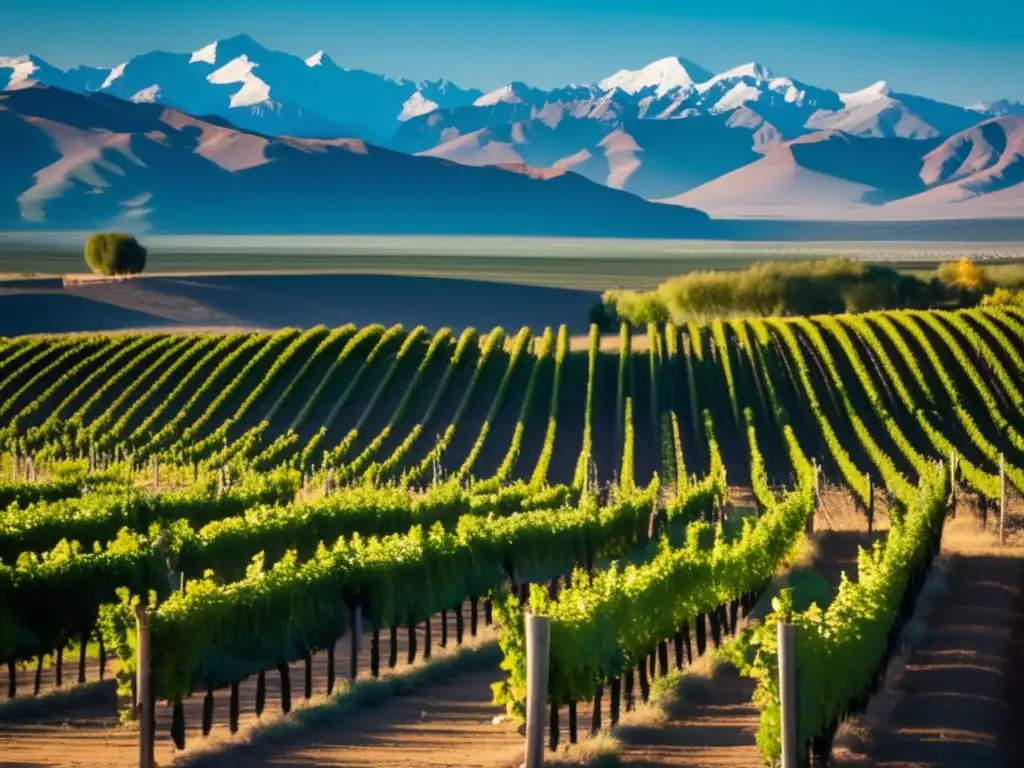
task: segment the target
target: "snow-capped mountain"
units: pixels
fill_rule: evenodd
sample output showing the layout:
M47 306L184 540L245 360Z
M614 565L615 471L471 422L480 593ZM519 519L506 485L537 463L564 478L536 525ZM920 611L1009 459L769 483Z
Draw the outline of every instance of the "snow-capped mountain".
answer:
M990 102L980 102L970 107L974 111L989 115L1000 116L1024 114L1024 103L1016 100L1004 99Z
M753 162L777 145L823 132L867 139L931 141L954 135L990 117L1014 113L1022 106L1010 101L965 108L894 91L883 81L854 92L844 93L777 75L755 61L715 74L683 58L660 59L637 70L620 70L589 87L543 91L516 82L485 96L472 105L451 109L440 108L403 122L390 144L401 151L444 157L467 164L482 165L514 158L543 167L570 168L597 181L653 199L676 196ZM867 145L877 147L880 157L885 157L884 143ZM909 145L916 151L925 145Z
M307 138L360 138L404 153L442 158L466 165L518 164L556 172L570 170L602 184L652 199L677 198L699 188L704 197L737 189L731 182L711 187L718 179L755 165L760 178L778 178L790 190L791 177L809 191L817 179L804 157L832 171L833 163L900 164L909 156L916 162L939 143L994 118L1024 115L1024 103L1002 99L963 107L895 91L884 80L852 92L843 92L791 78L752 61L716 73L682 57L661 58L637 69L621 69L594 82L543 89L517 80L487 91L461 87L445 79L417 82L339 66L323 51L301 56L270 50L242 34L184 53L147 52L109 69L78 67L65 72L32 55L0 59L0 87L13 92L40 83L80 93L98 92L139 104L156 103L267 136ZM893 191L883 183L872 199L885 197ZM910 188L898 183L900 196ZM750 189L768 188L760 181Z
M673 91L694 88L696 84L708 81L713 77L713 73L685 59L678 57L670 57L655 61L639 70L620 70L614 74L599 81L597 85L603 91L619 90L632 94L650 91L657 97L662 97Z
M340 67L322 51L305 58L267 49L245 34L213 42L191 53L147 52L107 70L84 68L64 72L33 56L0 59L0 84L7 69L10 73L6 89L19 88L36 82L79 92L100 91L130 101L163 103L193 114L221 116L247 130L257 130L268 134L329 137L356 136L385 141L397 128L400 119L422 114L425 110L469 104L483 94L478 90L462 88L445 80L419 83Z
M97 90L109 75L111 70L92 67L76 67L65 72L52 66L38 57L30 54L10 57L0 56L0 90L15 90L31 86L37 83L51 85L75 91Z
M111 227L172 233L304 233L467 234L696 237L709 233L709 219L700 212L652 203L565 172L537 172L520 168L474 168L434 159L413 157L354 139L273 138L193 116L156 103L130 103L101 93L82 94L36 85L0 94L0 230L80 230Z

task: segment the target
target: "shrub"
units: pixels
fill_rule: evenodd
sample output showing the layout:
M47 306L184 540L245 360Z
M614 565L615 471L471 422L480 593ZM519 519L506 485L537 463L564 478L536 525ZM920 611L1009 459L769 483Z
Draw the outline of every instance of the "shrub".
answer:
M670 313L664 302L655 293L643 293L632 291L620 291L618 292L607 292L602 298L607 305L614 324L618 325L618 319L624 320L635 327L643 327L652 322L659 323L667 322L670 318Z
M122 233L99 233L91 236L86 243L85 260L94 273L110 276L117 275L132 275L141 273L146 265L147 251L133 236Z
M1016 290L1000 287L995 289L993 293L982 298L981 303L982 306L1005 306L1024 307L1024 290Z
M701 320L726 316L764 316L828 314L898 308L925 308L955 301L962 303L977 299L977 293L965 285L984 285L987 277L971 264L954 265L958 287L950 287L939 277L926 280L900 273L894 269L847 259L834 258L812 261L788 262L759 262L744 270L692 272L667 280L651 292L607 291L592 311L590 319L605 328L613 327L618 318L638 328L650 322Z

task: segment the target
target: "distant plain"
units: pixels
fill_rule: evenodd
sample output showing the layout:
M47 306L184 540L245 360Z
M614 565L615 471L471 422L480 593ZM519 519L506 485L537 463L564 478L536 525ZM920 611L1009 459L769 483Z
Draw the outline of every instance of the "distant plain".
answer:
M790 260L845 256L927 275L939 261L964 255L986 263L992 273L1020 283L1024 273L1024 244L1019 243L805 242L801 243L503 238L294 237L144 237L150 255L142 277L113 282L82 279L87 271L79 244L85 235L62 235L28 240L0 235L0 335L137 330L207 331L377 323L477 329L483 332L499 325L513 332L524 325L536 330L565 323L573 334L586 334L589 309L602 291L611 288L651 289L669 277L693 270L741 268L760 260Z
M1024 242L805 241L801 242L520 238L255 236L251 237L215 237L153 236L141 238L151 253L145 274L248 274L267 273L417 275L460 278L598 291L610 288L651 288L668 277L692 270L741 268L761 259L795 260L842 256L907 268L926 268L942 260L963 256L985 261L1024 262ZM45 235L0 235L0 275L7 279L25 276L55 276L87 272L81 249L85 233Z

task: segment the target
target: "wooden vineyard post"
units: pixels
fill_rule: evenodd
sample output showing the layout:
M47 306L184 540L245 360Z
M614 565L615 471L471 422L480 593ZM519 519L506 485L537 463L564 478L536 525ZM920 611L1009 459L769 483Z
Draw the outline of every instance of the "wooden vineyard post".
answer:
M782 768L797 768L797 712L796 689L796 626L779 621L777 627L781 716L781 730Z
M814 472L814 508L808 519L805 533L814 534L814 517L818 510L822 507L821 488L821 468L816 459L812 459Z
M137 679L138 700L137 715L139 726L139 768L152 768L154 753L154 731L155 721L153 709L154 696L151 687L151 657L150 630L146 608L140 605L136 607L137 625L137 654L138 658Z
M526 753L525 768L539 768L543 765L544 753L544 734L547 706L550 642L550 617L526 613L527 688L526 713Z
M1000 471L1000 496L999 519L999 542L1000 546L1004 546L1004 527L1007 495L1006 488L1005 457L1001 452L999 465Z
M950 480L951 484L950 499L950 504L953 512L953 516L955 517L957 496L956 492L957 470L957 455L955 447L951 449L950 462Z
M154 456L152 464L153 484L153 490L157 491L159 487L159 460L157 456Z
M874 497L874 488L870 473L866 473L865 477L866 477L868 492L867 506L868 526L868 531L869 535L873 533L873 525L875 498Z
M361 605L356 605L351 611L350 617L352 626L351 630L350 647L350 680L354 681L358 674L358 663L361 650L362 628L362 622Z

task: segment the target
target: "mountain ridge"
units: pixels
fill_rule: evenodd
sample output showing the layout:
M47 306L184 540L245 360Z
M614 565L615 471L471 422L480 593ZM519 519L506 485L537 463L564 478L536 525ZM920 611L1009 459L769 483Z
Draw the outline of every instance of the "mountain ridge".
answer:
M62 230L114 228L164 233L215 234L474 234L651 237L697 237L710 233L708 216L696 211L648 202L629 194L599 186L575 174L520 167L472 168L440 159L413 157L355 139L318 139L270 136L238 130L225 121L202 119L159 104L124 101L103 93L79 94L47 86L36 85L0 94L0 165L7 171L0 178L0 230Z
M267 137L331 140L357 139L406 154L446 160L469 166L527 166L538 171L570 171L599 184L656 201L706 200L712 210L749 213L758 210L838 218L867 205L875 215L901 195L925 193L901 177L865 184L832 173L856 147L858 163L886 170L898 145L900 173L944 141L995 119L1024 115L1024 104L1008 99L959 106L896 90L883 80L851 92L842 92L786 77L755 61L715 73L681 56L661 57L637 69L620 69L591 83L539 88L518 80L486 92L444 80L416 81L340 66L323 50L301 56L269 49L247 35L234 35L185 53L147 52L108 69L80 66L63 71L32 55L0 58L0 83L8 93L43 84L81 94L101 93L130 102L158 104ZM962 194L940 201L936 193L912 208L915 215L948 216L967 198ZM735 183L731 174L755 166L746 176L759 181L731 202L719 200ZM780 208L781 183L789 200L809 202ZM821 173L793 158L795 153L826 169ZM1012 214L1014 195L999 189ZM984 204L971 195L970 207L984 213ZM749 196L759 188L766 197L758 202ZM981 198L997 191L987 184ZM822 136L851 138L820 142ZM769 164L761 162L781 147Z

